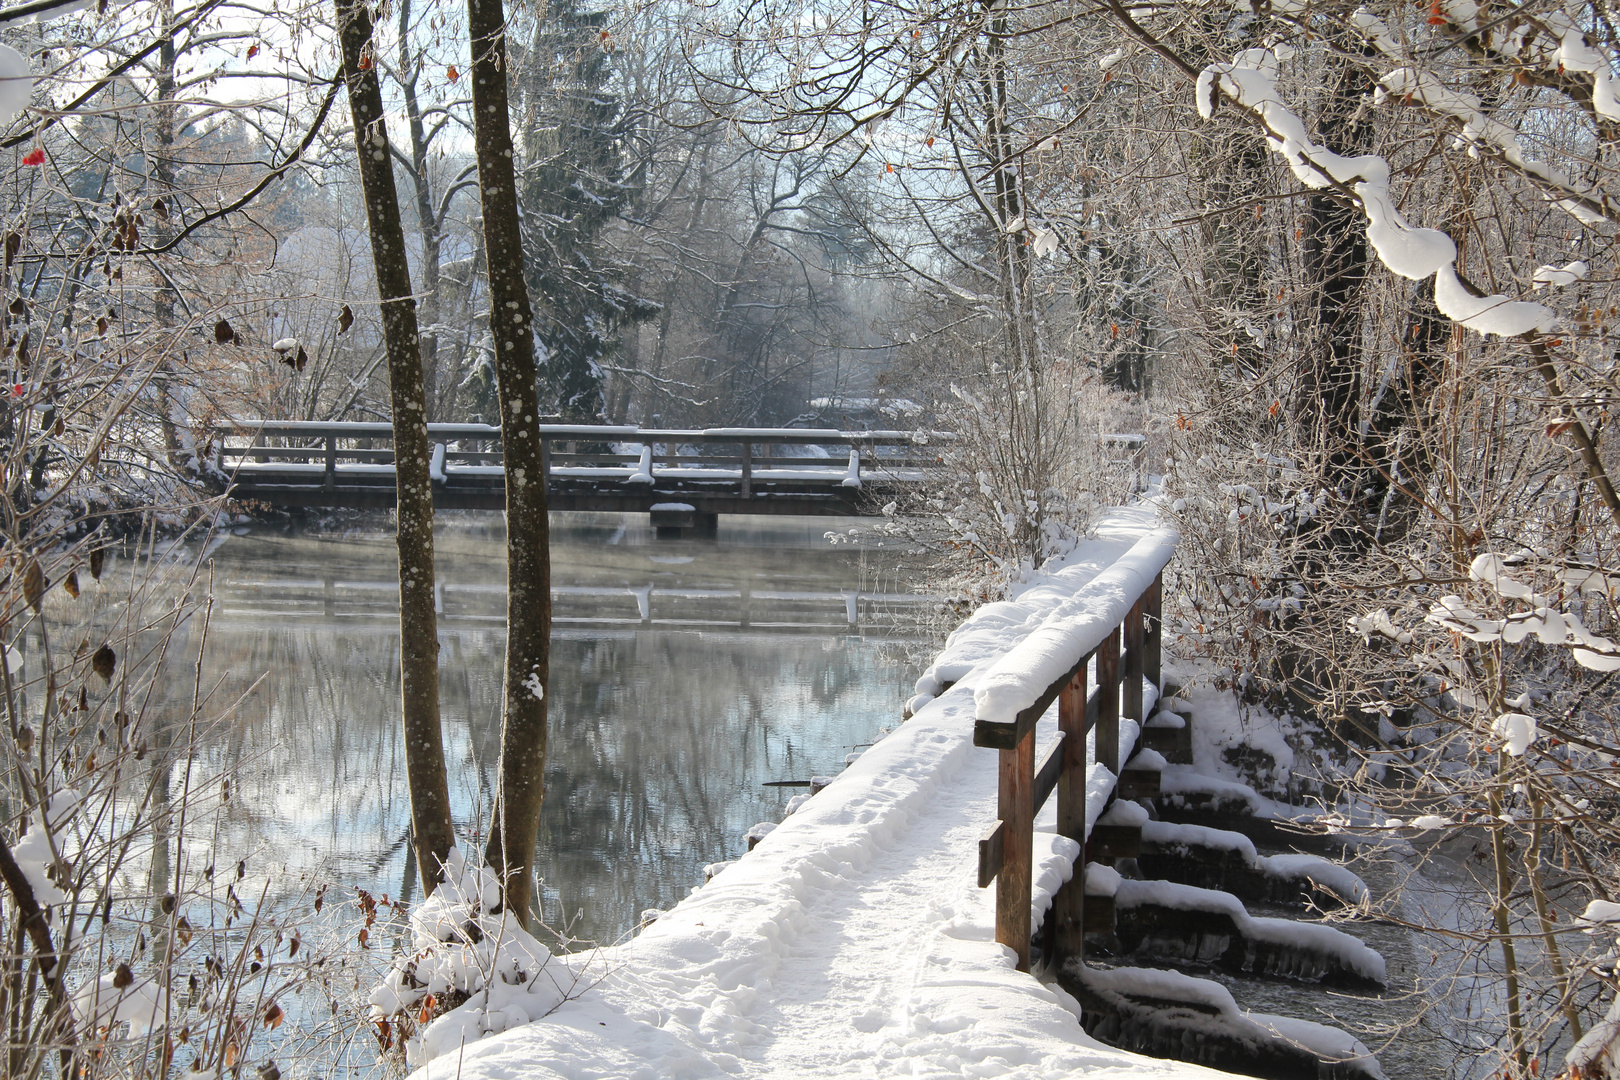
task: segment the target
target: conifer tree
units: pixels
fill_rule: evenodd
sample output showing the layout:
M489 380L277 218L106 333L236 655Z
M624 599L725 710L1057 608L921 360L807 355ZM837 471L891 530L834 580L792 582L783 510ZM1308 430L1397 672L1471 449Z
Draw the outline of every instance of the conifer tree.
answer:
M524 215L524 251L529 290L535 305L535 334L545 353L540 366L542 394L566 420L597 420L603 413L601 362L614 351L620 326L656 313L657 304L634 296L621 285L626 273L601 234L633 196L633 186L624 175L623 148L627 127L619 100L609 87L611 41L604 12L583 12L576 0L558 0L535 22L520 74L514 79L525 133L519 186Z

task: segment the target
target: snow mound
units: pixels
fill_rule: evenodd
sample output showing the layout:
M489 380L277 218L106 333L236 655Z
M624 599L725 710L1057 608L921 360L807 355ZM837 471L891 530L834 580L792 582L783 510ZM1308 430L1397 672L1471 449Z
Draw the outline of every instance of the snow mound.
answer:
M420 1067L443 1055L459 1053L466 1045L544 1017L561 1005L574 981L574 973L505 911L494 912L502 897L497 876L490 868L469 866L459 849L452 849L444 865L445 880L411 913L412 949L400 957L369 998L374 1018L386 1018L454 1003L452 1007L435 1018L406 1043L407 1063Z

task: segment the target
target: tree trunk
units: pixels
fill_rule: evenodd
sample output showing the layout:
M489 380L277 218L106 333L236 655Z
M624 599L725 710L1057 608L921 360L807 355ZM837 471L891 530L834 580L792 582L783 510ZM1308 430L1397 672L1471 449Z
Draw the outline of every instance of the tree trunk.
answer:
M547 730L545 691L549 679L550 573L546 480L542 467L533 316L525 281L509 111L502 0L468 0L475 148L480 186L504 456L508 542L508 631L498 790L486 858L504 880L506 908L527 924L534 899L533 867L544 788Z
M376 273L391 392L397 492L397 542L400 588L402 708L416 856L426 894L440 881L443 862L454 842L441 733L438 693L438 645L434 596L433 497L417 324L378 78L372 59L372 22L367 8L356 0L334 0Z

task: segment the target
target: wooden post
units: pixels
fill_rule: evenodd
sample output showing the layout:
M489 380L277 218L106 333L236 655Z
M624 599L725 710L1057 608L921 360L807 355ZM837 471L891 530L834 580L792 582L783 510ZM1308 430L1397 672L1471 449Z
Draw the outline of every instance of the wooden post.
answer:
M1120 769L1118 723L1120 708L1119 667L1120 632L1117 626L1105 637L1096 650L1096 673L1098 684L1098 714L1095 730L1095 745L1096 761L1117 775Z
M741 497L745 499L751 498L752 478L752 443L745 441L741 448Z
M1145 630L1143 669L1144 677L1157 689L1162 690L1162 570L1144 596L1144 612L1147 623Z
M548 493L549 491L549 481L551 473L551 440L542 435L540 443L541 447L541 467Z
M336 450L337 435L329 432L325 437L324 443L325 451L325 466L324 487L329 490L335 488Z
M1086 695L1086 667L1082 667L1058 697L1058 724L1063 735L1064 762L1057 786L1057 827L1059 834L1084 844L1085 838L1087 757L1085 731ZM1056 894L1052 911L1052 960L1055 968L1070 959L1084 959L1084 856L1083 852L1076 862L1073 876Z
M1123 625L1124 639L1124 670L1122 683L1120 715L1135 720L1139 728L1145 719L1143 714L1144 696L1143 688L1144 666L1144 617L1145 594L1132 605Z
M1018 971L1028 971L1030 966L1031 902L1033 842L1034 732L1033 727L1014 748L1000 751L998 810L1004 833L1004 861L997 876L996 941L1015 950Z

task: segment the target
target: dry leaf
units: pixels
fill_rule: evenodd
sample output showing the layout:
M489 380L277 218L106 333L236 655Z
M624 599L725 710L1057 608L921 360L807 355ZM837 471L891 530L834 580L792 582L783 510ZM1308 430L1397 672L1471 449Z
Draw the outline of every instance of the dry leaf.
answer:
M216 324L214 328L214 334L217 344L223 344L231 343L235 337L235 332L227 320L221 319Z
M349 305L344 304L340 311L338 323L339 327L339 334L346 332L352 325L354 321L354 315Z
M128 964L122 962L117 965L113 979L113 986L117 989L125 989L132 985L134 981L133 974Z
M93 579L99 580L103 570L105 554L103 548L95 548L90 551L88 558L89 568Z
M24 569L22 580L23 593L26 603L36 614L40 613L45 586L45 579L41 568L37 560L30 557Z
M66 591L72 598L77 599L80 594L80 588L77 576L76 571L70 571L63 583Z
M279 1027L286 1017L278 1004L272 1001L267 1007L264 1014L264 1022L266 1027L272 1030Z
M91 659L92 669L105 680L110 682L116 667L116 654L109 644L103 644L93 655Z

